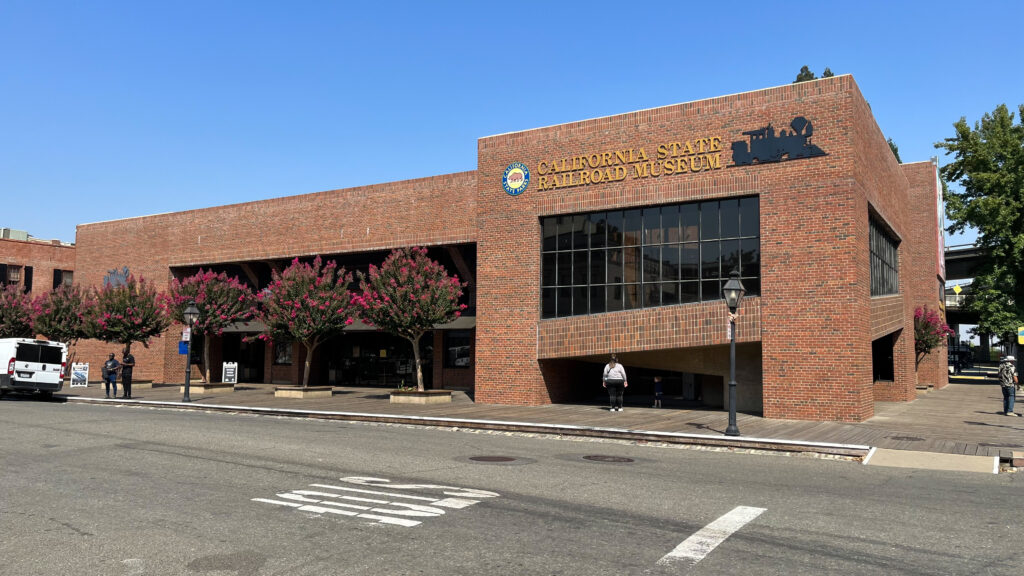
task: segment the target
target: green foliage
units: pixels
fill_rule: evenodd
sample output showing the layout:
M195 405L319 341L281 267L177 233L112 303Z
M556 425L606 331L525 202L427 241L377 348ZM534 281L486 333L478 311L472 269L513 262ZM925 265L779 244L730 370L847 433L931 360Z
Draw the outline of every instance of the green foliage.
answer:
M117 286L106 285L96 293L96 305L89 323L89 330L92 337L108 343L120 343L129 351L133 342L141 342L147 349L150 340L161 335L170 326L170 321L154 287L143 279L130 276L124 284Z
M977 245L989 253L976 276L983 289L975 298L967 300L969 308L983 315L981 321L995 328L1004 324L994 308L1005 306L1019 324L1024 318L1024 228L1024 124L1014 122L1014 116L1005 105L1000 105L991 113L987 113L971 128L963 117L954 124L955 135L934 145L955 158L941 169L941 174L948 182L959 184L961 189L948 188L946 198L946 215L950 222L948 232L955 233L973 226L978 232ZM1002 297L986 294L990 291L998 291ZM1024 116L1024 104L1018 108L1019 115Z
M793 83L799 83L819 79L806 65L801 67L800 71ZM833 77L834 73L827 67L823 71L821 78L826 78Z
M1021 325L1016 314L1011 297L1004 291L993 286L1003 283L997 279L1006 275L1004 271L998 270L976 277L971 284L971 290L965 295L963 307L978 314L979 318L977 326L973 331L977 334L994 334L1003 342L1015 342L1017 327Z
M30 298L19 285L6 285L0 292L0 338L30 338L35 336L32 327L33 318L35 311Z
M418 390L424 389L419 356L419 341L423 334L438 325L454 321L467 306L459 304L463 286L457 277L450 277L444 267L428 257L426 249L417 247L396 249L386 259L380 267L370 266L368 275L359 274L361 295L354 300L363 308L362 317L385 331L405 338L412 343L416 365Z
M892 152L898 163L902 163L898 150L898 147L890 137L887 142Z
M267 326L267 330L260 338L278 343L297 341L306 346L306 358L302 385L308 386L312 355L316 348L326 339L341 332L345 327L353 323L355 306L348 284L352 281L352 275L332 261L324 265L318 255L312 264L300 262L297 258L281 273L274 272L272 280L268 287L257 295L258 305L253 314Z
M48 339L72 346L80 339L89 337L89 317L92 312L95 302L88 292L77 285L62 285L52 291L39 296L34 303L37 313L33 324L35 332L44 336Z

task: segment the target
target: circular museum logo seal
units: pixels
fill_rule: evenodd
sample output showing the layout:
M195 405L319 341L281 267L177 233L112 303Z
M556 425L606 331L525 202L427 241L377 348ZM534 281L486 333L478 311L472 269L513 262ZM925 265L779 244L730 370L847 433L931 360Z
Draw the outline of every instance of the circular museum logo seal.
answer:
M530 173L527 167L523 163L516 162L509 165L504 172L502 179L502 184L505 190L509 195L516 196L521 194L526 191L530 180Z

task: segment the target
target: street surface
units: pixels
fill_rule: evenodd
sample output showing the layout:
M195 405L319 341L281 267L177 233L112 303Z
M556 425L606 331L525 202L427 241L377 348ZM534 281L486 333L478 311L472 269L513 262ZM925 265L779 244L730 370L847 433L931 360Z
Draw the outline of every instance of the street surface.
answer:
M681 574L704 575L771 574L1019 574L1022 549L1021 474L988 475L871 467L848 461L706 451L617 443L324 421L8 399L0 401L0 575L209 575L566 575Z

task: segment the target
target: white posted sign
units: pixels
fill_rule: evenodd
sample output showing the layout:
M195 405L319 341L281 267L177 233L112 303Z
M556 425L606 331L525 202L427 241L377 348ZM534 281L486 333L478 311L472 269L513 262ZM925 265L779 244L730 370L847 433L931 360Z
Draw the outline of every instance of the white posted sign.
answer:
M237 362L224 362L222 372L222 382L226 383L237 384L237 369L238 365Z
M71 380L70 387L87 387L88 383L89 367L89 363L73 363L72 365Z

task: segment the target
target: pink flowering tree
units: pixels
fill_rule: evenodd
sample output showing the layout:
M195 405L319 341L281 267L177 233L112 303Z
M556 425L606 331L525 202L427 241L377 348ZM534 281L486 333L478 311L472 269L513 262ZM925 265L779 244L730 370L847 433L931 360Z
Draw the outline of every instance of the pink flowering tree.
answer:
M444 267L428 257L426 249L419 247L394 249L379 268L371 264L368 275L359 274L361 294L355 299L361 307L363 319L387 332L407 339L412 345L415 362L418 391L424 391L419 344L421 337L436 326L450 322L457 318L467 306L458 303L465 287L456 276L449 276Z
M35 336L32 326L35 312L31 299L19 285L6 285L0 292L0 338L30 338Z
M171 319L185 326L183 312L193 301L200 313L197 321L193 326L193 334L203 334L203 381L210 382L211 368L209 355L210 345L210 336L223 336L224 329L233 323L250 319L255 301L252 291L236 277L230 277L224 272L218 273L200 269L197 274L180 280L173 278L162 300Z
M324 264L318 255L311 264L300 262L297 257L282 273L274 272L272 280L266 289L257 294L258 305L254 310L255 317L266 325L266 332L259 338L272 341L276 344L296 341L302 343L306 349L302 386L308 387L312 356L318 346L331 337L338 334L354 321L355 302L348 286L353 276L333 261Z
M916 354L915 369L922 360L935 349L945 343L947 338L955 334L943 320L939 311L930 309L926 306L916 308L914 313L915 343L915 350Z
M38 297L33 303L36 313L33 324L35 333L43 335L49 340L64 343L69 347L68 364L73 364L75 355L72 347L81 339L89 337L89 318L95 305L95 301L91 294L77 285L62 285L55 289Z
M96 302L89 324L91 337L105 342L122 344L125 352L130 352L131 345L136 342L141 342L147 349L151 339L159 336L170 326L170 320L155 288L143 279L130 275L124 283L116 286L108 284L95 293Z

